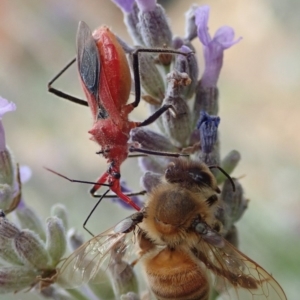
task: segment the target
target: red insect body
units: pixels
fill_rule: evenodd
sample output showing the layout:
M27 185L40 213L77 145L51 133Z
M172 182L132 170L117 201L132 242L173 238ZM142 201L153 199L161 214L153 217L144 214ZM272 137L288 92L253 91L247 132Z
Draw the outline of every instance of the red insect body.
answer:
M94 121L93 127L89 132L91 135L91 139L98 143L101 147L100 153L105 157L110 165L107 171L99 178L90 191L92 195L103 185L109 185L110 189L120 198L137 210L141 210L128 196L122 193L120 183L120 167L123 162L128 156L128 143L131 129L136 127L149 125L169 109L175 109L169 104L164 104L154 113L142 122L133 122L128 119L129 114L139 103L141 94L138 55L140 52L179 54L186 56L190 54L171 49L155 49L139 48L132 52L133 66L133 72L135 84L135 98L134 102L127 104L131 89L131 76L129 66L124 52L116 37L107 27L103 26L92 32L84 22L80 22L77 34L77 57L67 64L48 84L48 91L58 96L78 104L90 107L93 115ZM87 101L72 96L52 87L53 83L77 60L80 79ZM182 155L177 153L160 152L149 149L139 149L132 147L131 151L141 152L143 153L173 157L178 157ZM51 170L50 171L60 176L73 182L78 182ZM86 181L79 181L82 182L91 183Z
M104 156L111 165L107 171L98 180L96 185L92 188L91 193L95 193L101 186L100 184L107 183L111 184L110 189L123 200L137 210L141 210L130 198L122 193L119 180L120 176L120 166L128 155L128 144L129 134L131 129L138 126L141 122L133 122L128 120L128 115L135 107L131 104L126 104L131 90L131 78L129 66L124 52L113 33L108 28L104 26L94 31L93 36L87 36L90 32L85 24L81 22L79 28L77 42L78 51L77 55L79 71L82 85L90 108L94 117L94 123L93 128L88 132L92 135L91 139L98 143ZM92 71L85 68L95 68L91 70L95 73L98 69L91 65L93 52L97 51L100 70L99 74L93 74L98 82L91 82L89 78L85 79L86 73ZM97 85L93 87L90 86Z
M101 64L101 67L98 87L99 99L91 99L89 92L87 91L84 83L82 83L91 109L96 121L97 120L98 106L101 103L108 112L109 116L117 123L122 120L121 116L128 100L131 88L131 78L130 71L125 54L113 33L107 27L103 26L93 32L93 38L96 44L98 51ZM126 115L124 120L128 121Z

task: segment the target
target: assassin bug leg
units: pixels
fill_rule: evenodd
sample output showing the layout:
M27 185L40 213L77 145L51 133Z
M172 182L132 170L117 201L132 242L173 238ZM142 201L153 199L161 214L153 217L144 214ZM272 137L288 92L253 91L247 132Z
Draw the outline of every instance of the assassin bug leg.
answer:
M168 152L154 151L156 150L145 149L132 146L129 147L129 152L138 152L152 155L156 155L170 157L176 157L176 158L184 156L184 157L188 157L190 155L188 154L174 153Z
M129 158L144 157L149 156L146 154L130 154L126 157ZM96 154L98 155L102 154L100 155L104 154L104 151L97 151ZM106 150L107 153L109 150Z
M144 195L148 192L145 190L143 190L139 192L134 192L126 194L126 196L130 197L133 196L137 196ZM116 195L105 195L105 198L120 198ZM104 196L102 195L96 194L92 194L91 193L92 197L97 198Z
M135 87L135 101L130 104L134 107L137 107L140 101L141 97L141 86L140 82L139 61L139 53L159 53L178 54L186 56L190 55L190 53L186 53L176 50L160 48L138 48L140 49L136 49L132 54L133 60L132 64L134 77ZM161 114L164 112L162 110Z
M163 113L169 109L171 109L174 107L171 105L166 105L166 104L162 106L155 112L149 117L138 125L138 127L141 127L146 126L152 123L160 117Z
M86 228L86 225L91 216L94 212L95 210L98 206L104 197L106 197L106 195L109 191L109 189L102 195L101 196L90 212L83 224L83 228L92 236L94 236L94 235L91 231Z
M94 185L90 191L90 194L94 197L99 197L100 195L95 194L96 192L102 184L102 183L106 182L107 179L110 184L110 190L116 194L116 197L118 197L138 211L140 211L140 207L133 202L129 197L129 196L122 193L120 184L120 176L118 176L119 178L113 178L111 171L113 167L113 163L106 173L105 173L98 179L97 184Z
M84 100L78 98L65 93L57 89L52 87L52 84L69 68L76 60L76 58L74 58L51 80L49 81L48 86L48 90L49 92L54 94L59 97L63 98L72 102L75 103L85 106L88 106L88 102Z
M149 155L146 154L129 154L127 158L132 158L141 157L145 157Z

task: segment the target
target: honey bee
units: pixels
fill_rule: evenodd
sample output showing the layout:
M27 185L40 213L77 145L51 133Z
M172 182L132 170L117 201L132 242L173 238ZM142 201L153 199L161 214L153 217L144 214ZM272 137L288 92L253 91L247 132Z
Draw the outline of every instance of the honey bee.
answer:
M113 228L93 238L79 248L65 260L59 272L59 281L68 281L71 288L94 279L101 268L109 266L111 254L116 248L125 255L131 245L137 242L139 250L137 260L141 263L148 282L149 287L156 298L160 300L208 300L213 286L226 299L250 299L287 300L285 294L278 282L266 271L224 239L222 235L223 225L215 216L215 212L220 204L218 195L220 191L215 178L208 167L202 163L179 159L169 164L158 185L151 190L146 204L142 211L134 214L122 221Z

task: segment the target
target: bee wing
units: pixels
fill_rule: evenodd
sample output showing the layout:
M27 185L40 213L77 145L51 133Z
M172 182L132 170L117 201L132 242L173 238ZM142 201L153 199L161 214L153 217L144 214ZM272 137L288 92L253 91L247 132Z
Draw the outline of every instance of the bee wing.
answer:
M224 239L218 246L214 245L208 242L203 239L196 248L192 250L196 257L202 261L206 267L216 275L215 283L215 287L218 292L225 296L221 299L266 300L287 300L285 293L277 281L271 275L255 262L245 255Z
M59 269L57 282L65 288L74 288L91 281L94 279L98 281L100 270L105 270L109 267L111 263L119 259L123 259L125 255L130 256L132 253L129 248L133 249L132 233L125 233L116 231L115 227L94 237L74 251L69 257L64 260L62 265Z

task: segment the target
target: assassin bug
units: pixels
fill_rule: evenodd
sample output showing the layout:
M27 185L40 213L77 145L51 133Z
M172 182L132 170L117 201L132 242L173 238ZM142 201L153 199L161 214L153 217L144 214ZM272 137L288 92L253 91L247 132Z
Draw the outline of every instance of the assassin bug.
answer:
M137 49L132 53L133 59L133 71L135 83L135 98L134 102L127 104L131 88L131 78L129 66L124 52L115 35L105 26L100 27L92 33L86 23L80 21L77 34L77 57L70 62L60 73L49 82L48 86L48 90L56 95L76 103L89 106L94 117L94 123L93 128L88 132L92 135L91 139L97 142L101 147L101 151L97 152L104 156L110 164L108 170L99 178L90 191L93 197L100 186L108 183L110 188L117 196L137 210L141 210L130 198L121 191L120 182L120 167L123 162L128 156L128 142L131 129L141 126L145 126L153 122L163 113L170 108L172 109L171 105L164 105L152 115L142 122L133 122L128 119L128 115L139 103L141 94L139 73L138 54L142 52L181 54L185 56L189 54L169 49ZM80 80L88 102L66 94L52 87L53 82L71 65L76 61L77 61ZM133 147L129 151L139 151L153 154L168 155L177 157L181 154L171 154L154 152L143 149L136 149Z

